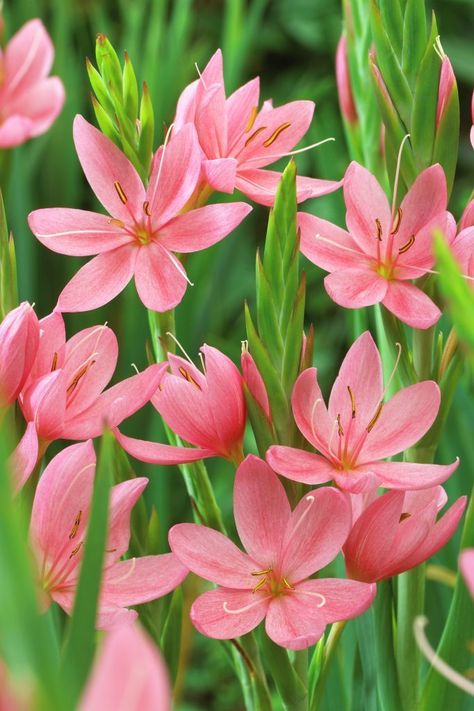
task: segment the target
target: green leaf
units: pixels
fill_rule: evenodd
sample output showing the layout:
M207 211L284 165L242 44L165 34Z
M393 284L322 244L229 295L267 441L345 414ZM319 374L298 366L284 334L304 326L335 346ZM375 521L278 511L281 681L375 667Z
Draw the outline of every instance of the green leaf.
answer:
M134 69L128 53L126 51L122 81L123 101L125 111L132 122L135 122L138 114L138 85Z
M169 609L164 626L161 638L161 646L167 665L172 683L175 683L178 671L181 643L181 632L183 613L183 593L180 586L173 593Z
M147 85L144 81L143 85L142 96L140 107L140 132L138 153L140 161L144 168L147 179L148 177L153 153L154 141L154 113L150 95L148 89Z
M268 420L265 412L249 390L248 386L244 382L244 392L247 408L247 412L252 428L259 453L262 458L264 458L267 450L276 440L276 436L272 426Z
M392 45L397 56L400 57L402 53L402 48L404 25L403 15L400 2L397 0L379 0L379 3L382 19L388 35L391 39Z
M417 73L410 134L417 167L421 171L431 165L436 124L436 110L438 99L438 93L440 73L440 59L433 46L437 35L437 27L435 17L433 16L432 28L426 49L422 61L417 60L416 69Z
M0 321L4 318L6 314L18 305L16 262L15 247L13 239L11 235L9 235L3 198L0 190Z
M112 433L106 432L102 437L100 446L95 483L84 551L71 620L68 629L64 648L62 669L67 682L64 686L70 708L75 707L93 660L96 632L96 620L99 594L101 583L108 527L108 516L109 494L113 466L114 440Z
M407 78L410 85L413 86L418 74L418 68L425 53L426 41L426 25L425 0L407 0L403 23L403 35L402 68L404 73ZM392 4L398 4L395 0Z

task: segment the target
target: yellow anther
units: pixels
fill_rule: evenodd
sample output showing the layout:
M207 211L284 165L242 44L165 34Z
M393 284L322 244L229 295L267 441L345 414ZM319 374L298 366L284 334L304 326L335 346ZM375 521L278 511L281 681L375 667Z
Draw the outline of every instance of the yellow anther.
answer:
M397 210L393 224L391 234L393 235L397 234L397 233L399 229L402 217L402 209L399 207Z
M346 386L351 400L351 410L352 418L355 418L356 414L356 404L354 395L352 390L350 386Z
M399 254L402 254L406 252L412 247L415 242L415 237L416 236L412 235L411 236L406 244L402 246L399 250Z
M337 418L338 434L341 437L345 436L344 435L344 431L341 422L341 416L342 415L338 414L336 420Z
M68 396L72 394L76 388L81 379L82 379L89 369L96 361L94 360L85 364L77 373L69 385L66 392Z
M80 542L73 550L70 555L69 558L70 559L74 557L79 551L81 548L83 544L83 542Z
M380 241L382 241L382 233L383 235L382 226L380 221L377 217L375 220L377 231L377 239Z
M151 216L151 212L149 206L149 201L145 201L143 204L143 209L145 213L147 216Z
M295 589L294 586L291 585L286 578L283 578L282 581L287 589L293 590Z
M201 388L199 384L184 367L180 366L179 368L179 372L186 381L191 383L196 386L200 391L202 389Z
M254 593L260 589L265 585L267 581L266 577L263 577L257 584L253 589L252 592Z
M282 132L291 126L291 122L286 122L279 126L269 138L264 141L263 145L264 147L268 147L272 145L276 140Z
M258 106L254 106L251 110L248 121L245 127L244 132L249 132L252 128L255 122L258 112Z
M82 510L80 510L77 515L71 530L69 534L69 539L74 539L77 534L81 520L82 516Z
M399 522L400 523L405 520L411 517L411 513L405 512L400 515Z
M259 576L266 575L273 572L274 571L270 568L268 568L268 569L260 571L255 571L251 572L251 575L254 576Z
M247 147L261 132L266 130L267 126L262 126L252 133L249 137L245 142L245 147Z
M367 432L371 433L369 432L372 430L380 416L383 406L383 402L380 402L375 413L373 417L370 421L367 427Z
M119 181L114 181L114 186L118 195L119 198L124 205L127 203L128 199Z
M119 219L111 217L108 222L112 225L122 229L125 227L124 223Z
M58 358L58 353L56 352L54 352L52 362L51 368L51 372L55 371L57 366Z

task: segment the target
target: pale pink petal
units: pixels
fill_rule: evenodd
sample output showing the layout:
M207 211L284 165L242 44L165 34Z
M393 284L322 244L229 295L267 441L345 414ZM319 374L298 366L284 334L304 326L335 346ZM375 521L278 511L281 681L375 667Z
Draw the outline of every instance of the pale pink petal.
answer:
M371 465L380 480L382 486L392 489L411 490L425 489L442 483L448 479L457 468L459 464L459 459L456 459L452 464L448 465L424 464L417 464L409 462L378 462Z
M222 83L207 85L206 90L198 91L198 96L196 112L194 123L198 134L200 144L207 158L211 159L225 157L227 153L227 119L225 107L225 91Z
M106 549L106 556L105 567L113 564L128 550L130 539L130 518L132 509L148 484L148 479L143 477L136 478L124 481L112 487L110 492L109 507L108 533Z
M433 325L439 320L441 313L439 309L429 297L417 287L412 284L396 281L390 281L388 285L388 289L386 294L382 301L383 305L403 322L412 327L422 329L426 329Z
M241 364L244 381L253 398L259 405L269 420L271 421L271 409L265 384L253 358L247 350L243 350L241 357Z
M300 246L301 251L308 259L319 267L331 272L350 267L362 263L367 263L367 258L348 232L328 221L307 213L298 212L298 226L301 231Z
M128 454L141 461L154 464L167 465L173 465L201 460L202 459L217 456L214 450L192 447L179 447L132 438L125 435L116 429L114 432L116 438L122 447Z
M48 74L53 63L54 51L52 42L41 20L33 19L26 23L9 41L4 56L4 63L5 83L8 87L9 95L18 93L25 88L33 85Z
M93 670L90 676L79 707L79 711L103 711L122 708L128 711L171 711L171 693L167 670L155 645L138 625L130 625L126 624L113 630L105 637L95 662Z
M126 607L152 601L164 596L180 585L188 573L188 569L182 565L173 553L158 555L150 555L118 562L106 571L103 580L101 591L101 603Z
M463 274L474 277L474 226L468 227L461 231L452 244L452 252L458 261ZM473 283L471 280L471 286Z
M318 604L318 596L322 596L325 602L318 609L318 613L322 615L327 623L351 619L361 614L370 607L375 597L376 591L376 585L352 580L329 578L323 578L314 580L309 580L299 584L294 592L305 598L308 608L311 604L311 594L316 593L313 604Z
M18 492L24 485L33 471L37 463L39 446L35 423L29 422L23 435L19 443L12 454L10 462L14 481L14 486L15 492Z
M359 458L361 462L370 462L397 454L407 449L417 442L429 429L436 418L440 404L440 391L438 385L433 381L424 381L410 386L399 391L383 406L379 417L373 426Z
M301 373L294 386L291 399L294 418L299 429L307 440L324 455L330 457L329 445L333 428L333 424L329 417L317 379L317 368L309 368Z
M280 172L240 166L237 172L236 188L256 202L263 205L272 206L275 200L276 192L282 176ZM331 193L340 188L342 183L338 181L327 180L312 178L301 176L297 176L296 180L297 196L297 202L300 203L308 199L322 196Z
M199 79L197 79L185 87L185 88L180 95L177 104L175 117L173 123L175 130L178 131L187 123L193 123L195 118L196 93L199 81Z
M410 248L405 252L399 255L397 259L395 273L397 279L415 279L423 276L426 270L432 269L435 259L433 250L434 236L435 231L441 232L449 244L452 243L456 234L456 223L453 216L448 212L444 212L437 215L429 222L425 224L416 235L414 242ZM414 235L410 235L407 240L400 239L398 243L402 246L408 243L408 240Z
M261 564L260 569L265 569L272 566L278 558L286 527L290 519L291 509L283 486L276 475L264 461L252 455L248 455L237 470L234 486L234 516L239 537L250 556Z
M87 256L109 251L134 240L124 230L114 225L107 216L97 213L81 210L65 208L52 208L33 211L27 219L31 230L42 244L55 252L75 256Z
M79 416L72 417L65 422L62 437L69 439L82 439L99 436L103 431L105 426L112 428L116 427L125 419L129 417L149 402L162 377L162 367L158 365L151 365L143 371L120 382L103 392L89 408L81 412Z
M208 62L201 75L201 84L207 87L217 83L224 84L223 69L223 56L220 47L212 56Z
M236 179L237 163L236 159L230 158L215 158L217 159L205 160L202 163L202 170L205 181L216 191L227 193L232 193L235 187Z
M133 276L136 258L139 251L135 245L124 245L113 250L99 255L91 260L79 270L64 288L59 297L57 307L61 312L79 312L93 310L109 302L123 290Z
M287 649L298 650L304 649L315 644L323 635L326 625L325 617L318 608L319 598L300 595L291 593L271 599L266 618L265 629L268 636L277 644Z
M459 226L459 231L461 231L468 227L474 227L474 199L467 204L463 212Z
M329 295L337 304L346 308L360 308L378 303L386 299L388 284L387 280L368 267L364 268L361 264L359 268L354 267L340 270L327 275L324 280L325 289Z
M28 401L21 405L27 421L34 420L38 435L43 440L51 441L61 436L66 414L67 388L67 380L62 370L51 373L43 377L34 387L29 389Z
M391 227L391 210L386 196L376 178L365 168L353 161L349 166L344 176L344 197L347 210L346 219L347 226L349 231L362 250L368 255L375 257L378 238L378 229L376 220L380 221L382 244L385 244L388 239Z
M138 612L117 606L104 604L100 606L97 612L96 627L98 630L109 631L119 629L132 624L138 619ZM51 597L68 615L72 614L74 608L75 594L75 589L68 589L66 590L55 590L51 592Z
M16 399L27 381L34 364L40 338L40 326L36 315L31 305L27 302L24 302L8 313L3 320L0 326L0 405L13 403Z
M377 474L376 464L370 465L356 467L356 468L347 470L335 468L334 473L334 480L336 485L342 490L347 493L355 495L362 494L366 494L377 489L377 487L381 485L381 481Z
M135 268L135 282L138 294L144 305L149 309L161 312L169 311L181 302L187 287L186 271L178 258L157 242L152 242L138 250Z
M269 464L277 473L284 476L289 479L313 485L325 483L333 480L335 473L335 467L325 457L300 449L289 447L276 445L271 447L267 450L266 457Z
M227 98L226 103L228 139L228 149L231 152L238 139L245 133L251 134L251 129L248 128L254 113L258 109L259 97L259 77L256 77L240 87Z
M465 579L466 584L470 592L471 595L474 599L474 549L467 549L462 551L460 555L459 562L460 569Z
M31 86L26 87L20 94L16 95L8 100L8 110L10 115L20 115L31 120L29 132L29 138L39 136L48 130L56 119L63 107L65 96L64 86L58 77L48 77Z
M416 235L424 226L446 210L447 204L447 189L445 175L442 166L438 163L429 167L420 173L404 198L400 206L402 218L401 218L399 230L396 237L402 246L412 235Z
M290 584L294 585L321 569L334 559L342 547L349 533L351 524L351 508L346 496L332 487L324 487L317 490L313 490L304 496L294 510L285 530L281 551L280 564L283 575Z
M241 590L251 590L259 580L251 574L261 569L257 563L244 553L231 541L221 533L213 529L195 524L184 523L173 526L169 532L169 543L172 550L184 566L197 575L217 584L224 585Z
M216 639L231 639L244 635L256 627L263 619L267 612L269 598L260 592L253 593L246 590L237 590L225 588L218 588L207 592L197 598L192 606L190 614L193 624L200 633Z
M33 119L19 115L14 115L6 118L0 125L0 148L13 148L26 142L32 135L34 124Z
M135 168L122 151L109 139L80 115L76 115L73 126L73 132L75 147L85 175L94 193L112 217L128 222L132 221L140 216L145 216L143 205L146 199L143 184Z
M198 251L206 248L221 240L234 230L251 211L251 206L242 202L207 205L178 216L163 227L159 232L158 241L168 250L185 253Z
M155 230L165 224L172 218L179 213L191 196L196 186L201 171L201 153L198 142L195 127L191 124L186 124L183 128L173 134L163 153L163 148L155 155L153 169L146 195L146 199L149 203L148 210L151 214L151 220Z

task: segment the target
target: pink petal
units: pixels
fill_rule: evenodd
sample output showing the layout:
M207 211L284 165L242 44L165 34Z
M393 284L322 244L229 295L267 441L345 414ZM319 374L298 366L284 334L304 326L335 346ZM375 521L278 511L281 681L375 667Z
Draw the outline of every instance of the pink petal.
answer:
M36 315L31 305L27 301L8 313L3 320L0 326L0 405L10 404L14 402L27 381L31 370L33 368L40 338L40 326Z
M9 41L4 56L4 80L9 95L17 94L26 88L33 85L48 74L53 63L54 51L52 42L41 20L33 19L26 23Z
M202 250L216 243L233 231L252 210L251 206L242 202L237 203L208 205L178 216L162 228L159 233L159 243L169 250L186 253Z
M377 473L376 465L357 466L355 469L345 470L334 469L334 480L336 485L345 492L355 495L365 493L369 493L378 487L381 483Z
M463 212L459 226L459 230L462 231L468 227L474 227L474 199L467 204Z
M10 115L18 115L26 118L30 120L30 126L28 132L28 138L39 136L48 130L56 119L60 112L64 104L65 94L63 85L61 81L58 77L51 77L41 80L36 84L28 87L19 94L8 100L8 111Z
M27 219L31 230L43 245L58 253L76 256L87 256L109 251L133 240L125 231L115 226L107 216L89 211L64 208L52 208L33 211Z
M200 145L208 159L226 157L227 153L227 119L225 107L225 92L223 82L211 85L207 85L205 90L198 91L198 97L195 119L195 123Z
M322 595L325 601L318 611L324 618L327 623L351 619L361 614L370 607L375 597L376 591L376 585L351 580L330 578L323 578L315 580L309 580L299 584L296 589L295 593L305 595L315 593ZM312 597L309 596L308 604Z
M218 588L207 592L197 598L192 606L190 614L193 624L200 633L216 639L231 639L244 635L256 627L264 618L268 608L268 597L259 592L255 593L245 590L238 590L223 588Z
M392 280L389 283L387 292L382 302L385 307L406 324L415 328L424 329L428 328L433 325L439 320L441 313L439 309L427 295L422 292L419 288L411 284Z
M256 202L263 205L272 206L274 202L276 193L282 174L276 171L258 169L253 167L241 166L237 172L236 188ZM333 192L341 187L341 181L326 180L297 176L296 180L297 196L297 202L300 203L308 199L322 196Z
M149 309L161 312L168 311L181 302L187 287L186 271L176 256L175 256L157 242L152 242L138 250L135 269L135 282L138 294L144 305Z
M138 500L148 483L148 479L143 477L140 477L124 481L112 487L110 493L108 531L106 550L111 552L106 554L106 567L116 562L128 550L130 539L130 518L132 509Z
M362 250L367 254L375 257L376 253L378 230L376 220L380 221L382 242L385 243L388 238L391 227L391 210L386 196L376 178L365 168L353 161L349 166L344 176L344 197L347 209L346 222L349 231Z
M463 274L470 276L474 276L474 226L462 230L452 244L452 252L458 261Z
M392 489L415 490L428 488L442 483L448 479L457 468L459 464L459 459L456 459L452 464L448 465L422 464L417 464L409 462L376 462L372 466L377 475L380 480L382 486Z
M267 450L266 457L269 465L279 474L284 476L289 479L309 484L321 484L333 480L335 473L335 467L326 458L316 454L295 448L283 446L272 446Z
M187 569L182 565L173 553L159 555L151 555L117 562L105 572L101 593L101 603L123 607L140 604L154 600L164 596L180 585L188 573Z
M368 267L365 269L361 263L359 268L354 267L330 273L325 277L324 282L325 287L328 294L337 304L346 308L360 308L378 303L386 299L388 284L386 280Z
M329 417L334 421L339 416L346 437L355 442L363 434L373 417L383 395L383 379L381 358L376 345L369 331L365 331L352 345L345 357L331 391L328 406Z
M94 403L86 410L82 411L80 415L67 420L64 426L63 437L69 439L80 439L99 436L103 431L105 426L112 428L116 427L125 419L129 417L149 402L162 377L162 369L160 365L152 365L139 373L118 383L102 393Z
M128 711L171 711L171 694L167 670L155 645L138 625L125 625L111 631L105 638L98 654L79 707L79 711L104 711L108 708L117 710L126 703Z
M292 394L292 405L294 418L299 429L306 439L316 448L326 456L330 456L328 447L330 442L333 424L329 417L317 379L317 368L309 368L302 372L296 382Z
M64 288L59 297L57 307L61 312L79 312L93 310L109 302L123 290L133 276L136 257L139 252L135 245L124 245L113 250L99 255L91 260L79 270Z
M283 540L285 528L290 519L291 509L283 486L278 478L266 463L253 455L248 455L237 470L234 487L234 516L239 537L250 556L261 564L260 570L268 568L276 562Z
M68 446L54 457L43 472L37 487L31 516L30 533L34 544L42 554L51 561L59 555L60 561L65 561L84 534L92 493L96 459L92 441ZM82 512L79 526L74 526L80 512Z
M15 492L18 492L24 485L33 471L37 463L39 446L35 423L29 422L23 435L19 443L12 454L10 462L14 480L14 486Z
M269 400L264 381L250 353L244 349L241 356L241 365L244 381L253 398L260 406L269 421L272 419Z
M30 388L28 401L24 401L22 408L27 421L34 420L38 435L43 440L51 441L60 437L63 429L66 414L67 382L64 373L60 370L45 376L32 388Z
M317 606L320 599L291 593L271 599L266 618L265 629L268 636L277 644L287 649L298 650L304 649L315 644L323 635L327 622Z
M214 84L219 83L224 84L223 69L223 58L221 49L219 47L208 62L201 75L201 84L208 87Z
M75 147L85 175L93 191L110 215L127 223L144 214L143 205L146 199L143 184L135 168L122 151L109 139L80 115L76 115L73 126L73 132Z
M197 461L206 458L216 456L216 452L212 450L192 447L179 447L132 438L125 435L116 429L114 432L116 438L124 450L133 457L141 461L154 464L165 465L173 465Z
M189 84L181 93L178 99L175 116L173 123L175 130L178 131L187 123L193 123L195 118L196 98L196 92L198 87L199 79L197 79Z
M298 226L301 231L300 250L312 262L321 268L331 272L351 267L355 264L367 262L367 258L348 232L328 221L307 213L298 212Z
M25 389L33 382L37 379L48 373L53 369L53 365L60 369L64 363L60 355L64 357L64 346L66 339L65 325L61 313L57 311L53 311L52 313L40 320L40 340L33 366L30 372L30 376L26 384Z
M254 111L257 110L259 101L259 77L256 77L240 87L227 98L226 104L228 139L228 146L230 152L237 141L245 132Z
M215 530L201 525L184 523L173 526L169 532L169 543L172 550L184 566L197 575L217 584L227 586L241 590L251 590L258 581L251 573L261 569L259 565L222 534Z
M459 562L460 569L465 579L466 584L470 592L471 595L474 599L474 549L467 549L462 551L460 555Z
M214 190L230 194L234 191L236 180L237 160L232 158L217 158L210 160L204 160L202 163L202 169L205 180Z
M402 217L397 237L403 245L411 235L416 235L424 226L446 210L447 204L447 191L445 175L442 166L437 163L424 170L416 179L405 196L400 206Z
M12 148L21 145L31 138L34 128L34 123L32 119L16 114L8 117L0 126L0 148Z
M321 569L334 559L342 547L349 533L351 524L351 508L346 496L332 487L324 487L317 490L313 490L304 496L294 510L286 527L281 550L280 565L282 574L290 584L294 585Z
M99 630L109 631L122 628L135 622L138 616L136 611L112 605L101 605L97 613L96 628ZM66 590L53 590L50 597L70 616L73 612L75 597L75 589L70 589Z
M433 238L435 230L441 231L448 243L452 242L456 234L456 224L452 215L447 212L437 214L430 222L425 224L416 235L415 240L411 247L405 252L399 255L397 259L395 273L397 279L415 279L421 277L425 272L433 267L435 260L433 249ZM400 238L398 243L404 246L413 235L410 235L407 240L403 241L404 238Z
M398 391L383 407L380 415L368 436L359 458L361 462L370 462L397 454L407 449L420 440L429 429L436 418L440 404L440 391L438 385L433 381L423 381Z
M148 209L152 216L151 218L155 231L179 213L191 196L196 186L201 168L201 155L195 128L192 124L186 124L183 128L173 134L163 153L163 147L155 157L153 169L145 200L149 202Z

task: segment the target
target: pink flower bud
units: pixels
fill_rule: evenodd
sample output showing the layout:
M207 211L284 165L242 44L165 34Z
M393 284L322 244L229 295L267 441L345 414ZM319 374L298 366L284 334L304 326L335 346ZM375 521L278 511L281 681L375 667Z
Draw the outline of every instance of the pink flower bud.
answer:
M344 118L350 123L354 123L358 121L357 111L354 102L350 81L350 77L347 52L347 43L345 35L341 35L337 48L336 55L336 79L341 112Z
M250 392L253 397L265 413L269 421L271 421L271 411L267 391L262 377L257 367L253 358L247 350L243 350L241 357L241 363L244 381Z
M0 326L0 405L9 405L15 401L27 378L34 362L39 342L39 322L33 309L28 302L23 302L20 306L8 313Z
M456 80L451 63L448 57L443 55L439 82L438 99L436 117L436 126L438 127L452 92L456 85Z

